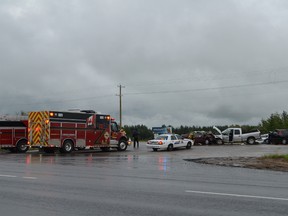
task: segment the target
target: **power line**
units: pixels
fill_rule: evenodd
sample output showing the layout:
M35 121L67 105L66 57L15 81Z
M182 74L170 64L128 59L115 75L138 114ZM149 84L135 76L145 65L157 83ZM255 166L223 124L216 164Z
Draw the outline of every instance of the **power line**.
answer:
M235 89L239 88L252 87L270 85L278 84L283 83L287 83L288 81L288 80L283 80L281 81L273 81L258 83L254 83L238 85L217 87L203 88L188 89L180 90L169 90L161 91L141 92L128 92L124 94L127 95L140 95L159 94L167 94L193 92L197 92L213 90L230 89ZM9 104L6 106L33 105L39 105L54 104L66 102L82 101L91 100L102 98L112 97L115 95L111 94L106 94L108 95L101 95L90 97L81 98L56 100L55 101L51 100L47 102L31 103L27 103ZM119 96L119 107L121 115L122 115L122 98L123 94L122 93L122 89L126 86L120 85L118 85L120 93L116 95ZM121 120L122 116L120 116Z
M178 90L153 91L149 92L128 92L124 94L126 95L139 95L160 94L167 94L193 92L197 92L213 90L230 89L235 89L240 88L251 87L262 86L279 84L288 82L288 80L284 80L280 81L273 81L258 83L253 83L238 85L217 87L201 88L190 89ZM13 106L26 105L39 105L54 104L66 102L82 101L91 100L102 98L112 97L116 95L111 94L106 94L108 95L99 95L97 96L80 98L68 99L54 100L56 101L50 100L46 102L31 103L27 103L9 104L5 107ZM117 86L119 87L120 94L116 96L119 96L119 107L121 115L122 115L122 99L123 93L122 95L122 90L125 86L121 85ZM120 116L121 121L122 120L122 116Z
M288 80L284 80L280 81L276 81L259 83L253 83L240 85L228 86L217 87L203 88L194 89L178 90L171 90L161 91L143 92L127 92L126 95L136 95L155 94L163 94L176 93L195 92L213 90L230 89L234 89L248 87L262 86L274 84L281 83L287 83L288 81Z
M266 77L271 79L271 78L275 79L277 74L282 73L287 73L288 66L285 66L281 67L262 70L240 71L230 71L227 73L215 74L218 76L211 76L211 74L208 70L206 74L204 70L204 77L202 72L201 74L197 73L191 72L191 77L186 76L182 78L170 79L153 80L149 80L149 82L142 81L130 83L128 82L124 84L127 86L132 87L136 86L137 87L145 86L145 87L149 86L170 85L171 83L176 84L174 83L197 81L210 81L223 80L223 79L227 80L231 79L235 80L235 77L240 77L245 78L243 74L247 75L250 77L253 75L257 76L262 75L260 76L266 75L270 77Z

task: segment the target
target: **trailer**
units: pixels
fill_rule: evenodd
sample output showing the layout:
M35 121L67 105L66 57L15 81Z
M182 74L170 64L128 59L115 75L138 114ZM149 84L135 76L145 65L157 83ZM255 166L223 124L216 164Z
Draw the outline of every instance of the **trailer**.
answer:
M55 152L56 149L63 153L69 153L75 150L92 149L99 148L104 151L114 148L120 151L125 151L128 145L130 144L124 130L120 130L116 122L112 119L110 115L102 114L98 114L93 111L78 112L56 111L38 111L34 112L30 112L28 116L28 138L30 147L42 149L46 152Z

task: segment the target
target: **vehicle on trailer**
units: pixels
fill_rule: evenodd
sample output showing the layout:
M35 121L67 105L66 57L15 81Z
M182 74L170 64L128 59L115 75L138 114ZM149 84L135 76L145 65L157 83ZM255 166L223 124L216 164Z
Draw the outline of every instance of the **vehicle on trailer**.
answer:
M0 148L8 150L12 152L19 153L25 153L29 148L28 144L27 143L27 137L28 121L26 120L20 120L18 121L0 121Z
M53 152L58 149L64 153L68 153L74 150L91 149L99 148L104 151L114 148L120 151L125 151L128 145L130 144L125 132L119 128L116 122L112 119L110 115L102 114L98 114L93 111L72 112L64 111L38 111L34 112L30 112L28 118L28 125L29 131L28 136L29 146L45 150L43 152Z
M146 145L148 149L153 149L153 151L162 150L166 150L171 151L174 149L178 148L182 148L191 149L192 145L194 145L194 144L193 140L184 138L181 136L177 134L162 134L153 139L154 140L149 140Z
M288 144L288 129L278 129L274 130L275 131L269 133L268 138L268 142L271 144L281 144L285 145Z
M214 126L213 129L214 129L219 132L219 135L215 135L218 140L218 142L222 141L222 143L240 143L255 144L257 140L261 138L259 129L251 132L245 133L244 134L241 128L228 128L221 132L218 128Z

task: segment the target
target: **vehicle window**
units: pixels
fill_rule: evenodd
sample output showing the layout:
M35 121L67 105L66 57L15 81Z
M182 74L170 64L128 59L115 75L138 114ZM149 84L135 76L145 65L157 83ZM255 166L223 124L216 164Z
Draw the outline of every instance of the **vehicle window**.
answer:
M178 135L176 135L176 138L179 139L183 139L182 136Z
M227 129L223 131L222 134L224 135L228 135L230 131L230 130Z
M114 132L118 132L119 130L118 126L116 122L111 122L111 130Z
M171 136L171 140L177 140L176 136L172 135L174 136Z
M168 138L168 136L160 136L156 137L156 140L167 140Z
M240 135L240 130L235 129L237 130L235 130L235 135Z

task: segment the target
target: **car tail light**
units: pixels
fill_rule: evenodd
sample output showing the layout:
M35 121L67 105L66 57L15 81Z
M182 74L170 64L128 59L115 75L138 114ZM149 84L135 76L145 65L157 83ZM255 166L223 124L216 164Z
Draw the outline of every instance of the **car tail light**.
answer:
M158 144L161 145L164 143L161 141L159 141Z

